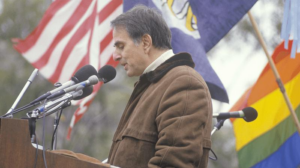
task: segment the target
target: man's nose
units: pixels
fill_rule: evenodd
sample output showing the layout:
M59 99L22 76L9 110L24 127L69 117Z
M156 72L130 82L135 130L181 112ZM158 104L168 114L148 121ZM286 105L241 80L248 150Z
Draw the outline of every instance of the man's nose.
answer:
M120 61L121 57L121 55L115 51L114 53L113 51L113 60L116 61Z

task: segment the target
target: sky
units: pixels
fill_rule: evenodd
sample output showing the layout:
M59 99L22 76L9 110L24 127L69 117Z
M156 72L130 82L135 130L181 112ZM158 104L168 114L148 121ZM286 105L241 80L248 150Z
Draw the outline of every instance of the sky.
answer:
M237 27L241 23L238 23L228 34L232 36L230 41L223 39L210 51L207 53L210 63L218 75L227 91L229 98L229 104L225 103L221 103L213 100L213 108L214 113L223 112L228 112L233 105L248 88L254 84L263 69L267 63L267 58L261 46L255 51L255 46L258 39L254 36L247 37L247 41L241 37L241 34L237 33ZM278 2L267 0L259 1L254 5L250 11L257 23L260 31L266 43L269 55L272 55L274 48L270 45L276 43L278 44L282 41L275 27L274 28L275 23L272 19L271 15L278 10ZM249 25L252 29L253 28L247 13L243 18ZM279 12L280 14L284 12Z

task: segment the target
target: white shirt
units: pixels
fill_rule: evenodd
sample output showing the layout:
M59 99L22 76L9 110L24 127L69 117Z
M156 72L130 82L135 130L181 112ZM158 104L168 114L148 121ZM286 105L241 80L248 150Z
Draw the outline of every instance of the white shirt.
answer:
M143 74L147 73L148 72L155 70L155 69L167 60L173 56L174 56L173 50L171 49L165 52L155 60L144 70Z

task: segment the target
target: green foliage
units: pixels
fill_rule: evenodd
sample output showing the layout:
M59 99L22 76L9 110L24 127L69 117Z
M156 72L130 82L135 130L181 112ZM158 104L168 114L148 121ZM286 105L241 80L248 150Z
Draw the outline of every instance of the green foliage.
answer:
M39 22L49 4L50 4L51 0L3 0L2 3L3 4L2 13L0 16L0 23L1 27L0 32L0 38L3 40L8 41L12 38L18 37L19 38L25 38L34 28Z

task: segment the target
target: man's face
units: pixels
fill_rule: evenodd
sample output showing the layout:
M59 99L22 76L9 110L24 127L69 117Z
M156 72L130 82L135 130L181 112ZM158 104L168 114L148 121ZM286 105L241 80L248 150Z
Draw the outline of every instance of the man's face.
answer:
M136 76L140 76L148 65L150 64L149 60L149 56L145 53L144 47L142 40L139 44L135 44L133 40L130 37L128 33L125 28L120 27L116 27L113 31L113 39L115 50L113 54L113 58L115 61L119 61L122 66L123 66L129 77Z

